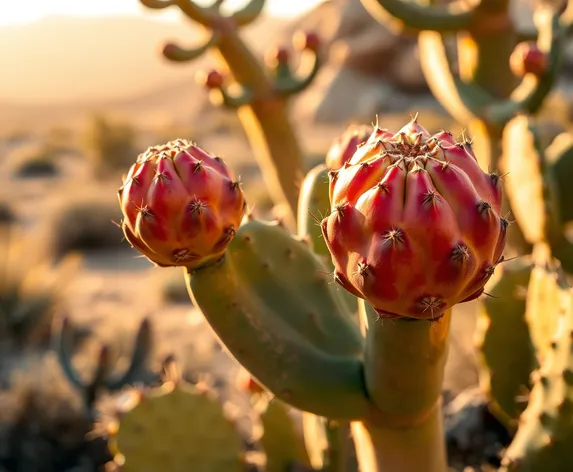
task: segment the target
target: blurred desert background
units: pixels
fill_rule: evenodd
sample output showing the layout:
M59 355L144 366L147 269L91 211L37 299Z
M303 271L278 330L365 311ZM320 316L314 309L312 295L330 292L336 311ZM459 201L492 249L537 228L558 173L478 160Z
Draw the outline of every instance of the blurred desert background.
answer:
M108 343L120 362L130 355L137 327L145 316L152 321L154 345L152 371L167 354L175 354L189 378L208 374L221 391L237 405L247 401L233 386L238 367L228 358L188 298L180 269L156 269L129 246L115 223L121 220L116 195L122 176L146 146L184 137L223 157L244 184L246 194L258 217L273 218L273 209L242 128L234 112L211 104L204 89L195 82L196 72L218 65L212 52L194 61L180 64L167 62L159 52L166 41L175 40L187 46L201 42L202 31L176 11L161 12L145 9L135 0L82 1L11 2L0 10L0 216L12 224L3 226L1 281L20 308L0 323L0 472L92 470L73 463L72 457L92 452L70 448L70 439L54 439L54 428L85 428L77 392L67 382L51 349L51 330L61 316L69 317L74 333L74 362L88 373L95 364L94 356L101 342ZM357 0L296 1L268 0L264 15L242 31L243 38L260 58L273 44L290 46L293 33L300 29L317 32L321 39L325 62L312 86L292 99L291 117L305 151L307 170L322 160L332 140L352 122L372 123L377 115L382 127L396 128L416 112L431 132L444 128L462 132L430 94L419 66L415 38L396 35L371 19ZM446 387L456 392L477 381L471 348L475 306L471 303L456 308ZM573 69L573 50L570 46L561 80L543 112L570 128ZM39 454L54 454L57 449L63 457L57 468L43 468L33 460ZM515 13L526 29L532 20L528 1L514 1ZM20 449L2 447L11 441ZM241 2L228 2L231 10ZM25 468L12 468L20 460Z

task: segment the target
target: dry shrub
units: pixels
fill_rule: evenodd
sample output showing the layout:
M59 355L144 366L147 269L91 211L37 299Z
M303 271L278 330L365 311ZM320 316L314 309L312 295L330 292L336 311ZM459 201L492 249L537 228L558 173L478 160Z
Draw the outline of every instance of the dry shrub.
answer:
M48 214L43 228L44 234L49 235L49 252L58 259L69 253L78 251L82 252L107 249L126 249L130 246L124 241L122 232L118 225L121 220L121 212L116 199L116 189L96 186L82 190L73 189L65 193L72 194L74 198L62 198Z
M83 136L83 141L86 151L86 155L90 158L96 176L103 177L119 172L125 173L135 160L135 158L139 153L136 148L136 131L128 124L112 120L102 115L94 115L89 120Z
M27 371L15 375L9 390L0 391L0 470L8 472L85 472L104 471L103 465L111 459L104 436L90 435L93 426L81 403L79 397L59 374L59 369L49 355L27 367Z

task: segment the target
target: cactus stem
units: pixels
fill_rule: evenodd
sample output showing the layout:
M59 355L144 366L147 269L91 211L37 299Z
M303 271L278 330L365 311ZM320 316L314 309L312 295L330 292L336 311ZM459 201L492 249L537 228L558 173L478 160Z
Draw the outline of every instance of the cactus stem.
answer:
M244 26L254 21L261 13L265 5L266 0L252 0L241 9L233 13L232 18L237 26Z
M298 93L307 88L314 80L322 64L320 56L315 50L307 49L306 54L303 55L302 61L299 70L293 74L289 71L285 71L282 75L275 80L274 89L282 95L290 95Z
M364 372L367 390L371 401L377 408L376 413L363 422L352 425L361 470L365 472L446 472L446 466L441 407L441 391L449 337L451 310L446 310L440 318L432 322L400 319L376 321L379 315L363 300L359 300L360 310L369 325L366 331L366 346L364 358Z
M364 7L374 18L381 22L399 23L400 27L421 31L426 30L448 32L455 32L461 30L467 29L471 26L475 16L476 11L475 7L471 8L467 6L466 2L458 1L446 6L440 7L430 6L432 7L424 6L411 2L400 0L361 0Z
M162 52L165 58L174 62L185 62L193 60L201 56L209 49L216 46L220 36L217 31L213 31L209 39L199 46L194 48L185 48L173 43L169 43L165 45Z

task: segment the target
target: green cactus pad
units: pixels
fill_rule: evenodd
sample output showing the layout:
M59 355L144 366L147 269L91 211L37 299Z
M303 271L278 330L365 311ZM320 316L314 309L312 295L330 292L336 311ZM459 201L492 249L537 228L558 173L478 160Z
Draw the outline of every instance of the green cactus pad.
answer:
M278 399L274 398L266 403L265 408L261 411L260 416L262 424L262 435L259 440L266 455L266 461L265 472L283 472L287 470L291 470L295 464L310 467L309 459L302 436L296 429L294 422L288 412L289 407Z
M370 407L363 386L361 361L363 340L358 327L339 299L328 270L304 242L291 236L287 230L276 224L250 220L242 225L228 247L224 258L218 264L188 273L187 278L193 298L210 325L230 352L253 376L256 380L282 400L302 410L329 417L348 418L365 415Z
M559 320L555 314L562 303L563 297L568 297L569 288L560 271L558 262L552 258L550 249L546 244L538 243L534 248L532 255L534 266L531 274L526 301L526 320L528 324L531 338L539 363L543 363L545 355L550 351L549 344L558 324Z
M302 184L299 197L298 210L298 237L309 237L312 243L312 247L315 253L324 257L325 262L329 263L331 258L330 253L323 238L319 222L330 212L329 185L329 172L325 165L320 164L309 171Z
M114 447L124 459L122 472L156 472L160 471L179 472L195 471L200 472L240 472L244 470L241 439L234 423L226 417L221 406L208 392L182 382L167 382L160 387L142 395L133 394L134 406L121 414L113 440Z
M550 174L545 171L544 160L544 151L541 147L539 129L535 122L528 116L518 116L509 122L505 129L503 137L503 170L508 174L505 181L505 188L514 215L527 241L532 244L549 239L554 232L560 234L562 228L554 228L560 221L559 210L552 191L553 185L550 179Z
M548 347L548 352L538 372L533 376L534 384L527 409L522 414L518 431L503 460L501 470L507 472L564 472L573 470L573 296L573 292L569 290L567 299L555 300L553 304L555 310L543 312L544 316L553 317L559 320Z
M357 325L353 323L337 295L337 286L331 282L328 269L321 263L305 242L292 237L287 230L278 224L253 220L241 227L228 249L226 256L226 262L233 265L234 273L244 290L250 292L281 315L282 320L303 337L312 342L314 346L327 352L346 355L362 355L362 341ZM194 273L194 278L200 278L201 271Z
M330 186L329 171L325 165L321 164L310 170L303 181L299 197L297 222L298 226L298 236L302 238L307 238L311 240L313 250L333 272L334 269L331 256L327 247L319 224L322 219L330 213L330 203L329 190ZM356 313L358 309L356 297L338 285L335 288L346 305L349 312Z
M570 182L573 182L573 133L563 133L556 137L546 151L546 159L556 186L557 199L559 203L561 220L564 223L573 221L573 187Z
M530 389L530 374L537 365L532 346L528 325L525 321L527 288L533 266L530 257L522 257L503 264L496 272L486 287L486 292L492 296L480 300L478 324L476 328L475 339L479 352L479 378L481 386L488 394L491 401L490 408L499 419L511 427L526 406L526 402L518 399Z

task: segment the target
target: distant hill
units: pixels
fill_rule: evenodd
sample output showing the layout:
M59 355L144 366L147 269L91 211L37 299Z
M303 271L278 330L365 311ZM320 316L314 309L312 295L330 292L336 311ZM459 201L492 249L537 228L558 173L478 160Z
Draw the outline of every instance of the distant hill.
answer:
M169 23L138 17L113 17L91 18L51 17L33 24L0 28L0 62L2 69L0 84L0 107L9 108L13 105L41 105L76 106L128 100L180 83L187 76L190 81L196 68L210 60L209 55L191 64L184 65L169 63L160 55L160 48L167 40L177 40L186 45L198 43L202 38L200 29L188 21ZM292 20L269 17L263 17L244 30L244 38L257 49L272 44L281 34Z

